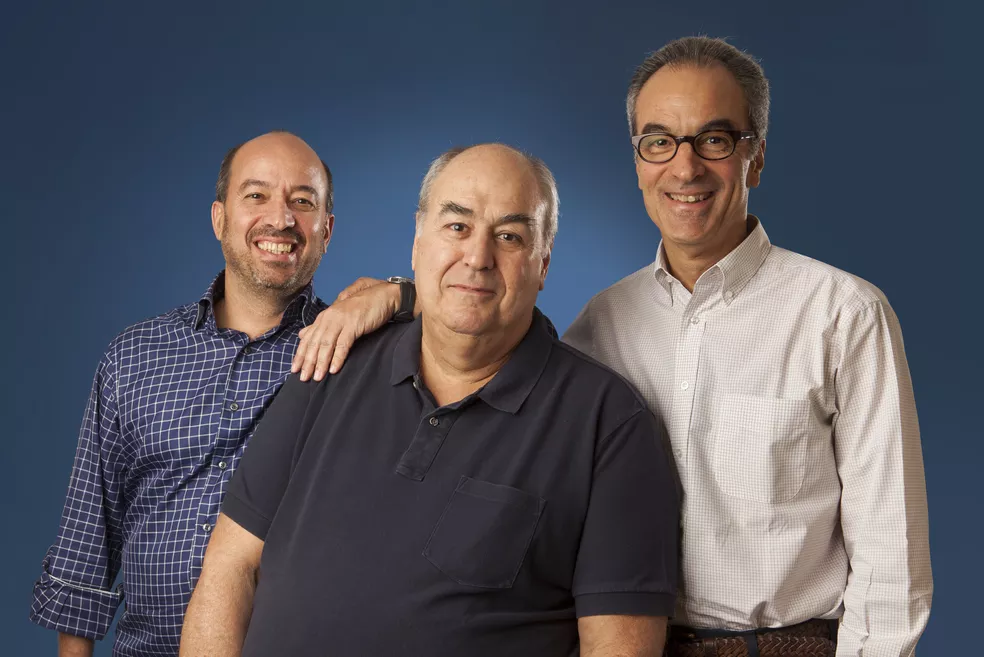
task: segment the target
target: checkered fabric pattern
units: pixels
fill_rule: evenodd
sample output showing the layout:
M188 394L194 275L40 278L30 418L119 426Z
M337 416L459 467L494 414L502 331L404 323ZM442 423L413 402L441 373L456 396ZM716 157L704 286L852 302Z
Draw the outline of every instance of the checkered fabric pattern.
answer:
M201 300L127 328L111 344L98 366L84 418L58 538L43 560L41 577L36 584L30 618L40 625L74 635L100 640L107 632L121 600L126 608L117 628L113 656L176 656L184 611L201 570L203 555L227 486L260 417L289 374L299 330L327 306L316 297L310 284L288 307L279 326L255 340L238 331L217 328L211 308L222 292L224 278L220 273ZM121 584L112 587L122 569Z
M736 630L788 626L813 618L841 618L837 656L896 657L911 655L928 619L932 594L924 472L916 412L899 323L884 295L868 282L814 260L773 246L755 217L755 227L741 245L702 275L690 293L668 271L662 244L655 262L592 298L563 339L622 374L636 386L664 426L684 488L682 515L682 588L673 622L691 627Z

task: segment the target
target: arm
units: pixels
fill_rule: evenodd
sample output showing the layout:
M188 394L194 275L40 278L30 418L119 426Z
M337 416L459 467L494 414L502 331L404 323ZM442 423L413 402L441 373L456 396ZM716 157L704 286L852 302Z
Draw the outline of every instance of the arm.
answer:
M179 656L184 657L234 657L240 655L249 623L263 546L263 541L240 526L224 514L220 514L204 557L202 574L189 603L182 630Z
M923 463L914 400L898 322L887 302L877 301L858 311L841 330L841 350L835 382L836 411L833 427L835 453L842 486L841 521L850 568L844 599L845 609L838 638L837 657L898 657L911 655L928 619L933 589L929 555L927 507Z
M660 657L664 646L666 627L666 618L662 617L605 615L578 618L578 628L580 639L580 653L582 657Z
M35 583L30 619L37 624L60 632L59 653L67 655L92 653L92 640L101 639L107 632L121 599L121 593L112 587L119 571L122 546L121 524L124 511L123 480L125 469L116 402L115 367L111 347L98 366L84 415L58 537L43 560L41 577Z
M264 541L290 481L295 456L303 446L311 423L307 412L312 392L328 383L301 382L297 377L291 376L276 397L254 433L231 482L223 503L223 510L217 522L204 557L202 574L189 604L183 627L179 654L184 657L240 655L250 621Z
M597 657L657 657L662 654L667 616L672 614L676 595L679 530L679 499L674 474L655 419L639 402L637 410L598 442L591 492L579 547L573 587L582 655Z
M328 373L337 373L347 357L352 346L358 338L376 330L389 321L400 308L400 287L382 280L361 278L340 293L332 305L320 313L315 322L301 330L299 344L292 363L292 373L300 373L301 381L306 381L313 377L318 382Z
M92 657L94 648L94 644L93 640L64 633L59 633L58 652L58 657Z

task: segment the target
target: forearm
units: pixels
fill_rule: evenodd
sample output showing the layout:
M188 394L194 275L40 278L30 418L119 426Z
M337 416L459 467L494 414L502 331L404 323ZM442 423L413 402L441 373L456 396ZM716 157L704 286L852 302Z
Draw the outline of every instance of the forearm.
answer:
M579 618L580 653L581 657L658 657L662 655L665 641L666 617L622 616L595 616Z
M249 624L256 584L256 570L246 567L227 567L204 569L203 574L193 594L186 613L181 638L180 657L236 657L240 654Z
M58 642L58 657L92 657L94 648L94 641L90 639L69 634L63 633L59 633Z

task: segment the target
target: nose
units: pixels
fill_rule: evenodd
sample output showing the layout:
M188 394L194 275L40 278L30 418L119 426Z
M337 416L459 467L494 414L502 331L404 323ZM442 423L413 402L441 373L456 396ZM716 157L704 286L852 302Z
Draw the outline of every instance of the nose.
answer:
M284 230L295 225L295 219L288 199L283 199L276 206L271 209L272 214L271 219L271 224L279 230Z
M494 252L494 236L479 233L477 232L465 244L464 262L473 269L480 270L493 268L495 263Z
M684 183L690 183L705 173L704 161L696 153L690 143L682 143L679 147L677 153L670 163L671 171L672 175L680 181Z

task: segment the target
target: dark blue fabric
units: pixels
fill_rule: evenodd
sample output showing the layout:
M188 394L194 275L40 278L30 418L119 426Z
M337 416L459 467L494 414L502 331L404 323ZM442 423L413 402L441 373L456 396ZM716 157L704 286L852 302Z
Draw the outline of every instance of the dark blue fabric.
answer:
M42 574L35 587L30 619L45 627L98 640L106 634L121 599L127 608L118 624L114 655L168 656L177 654L183 614L200 572L204 551L226 489L257 422L288 376L299 330L327 306L316 297L310 284L289 305L279 326L255 340L238 331L217 328L212 307L222 294L224 277L220 273L200 301L126 328L110 345L98 366L83 422L58 539L44 558ZM111 589L122 568L121 585Z

